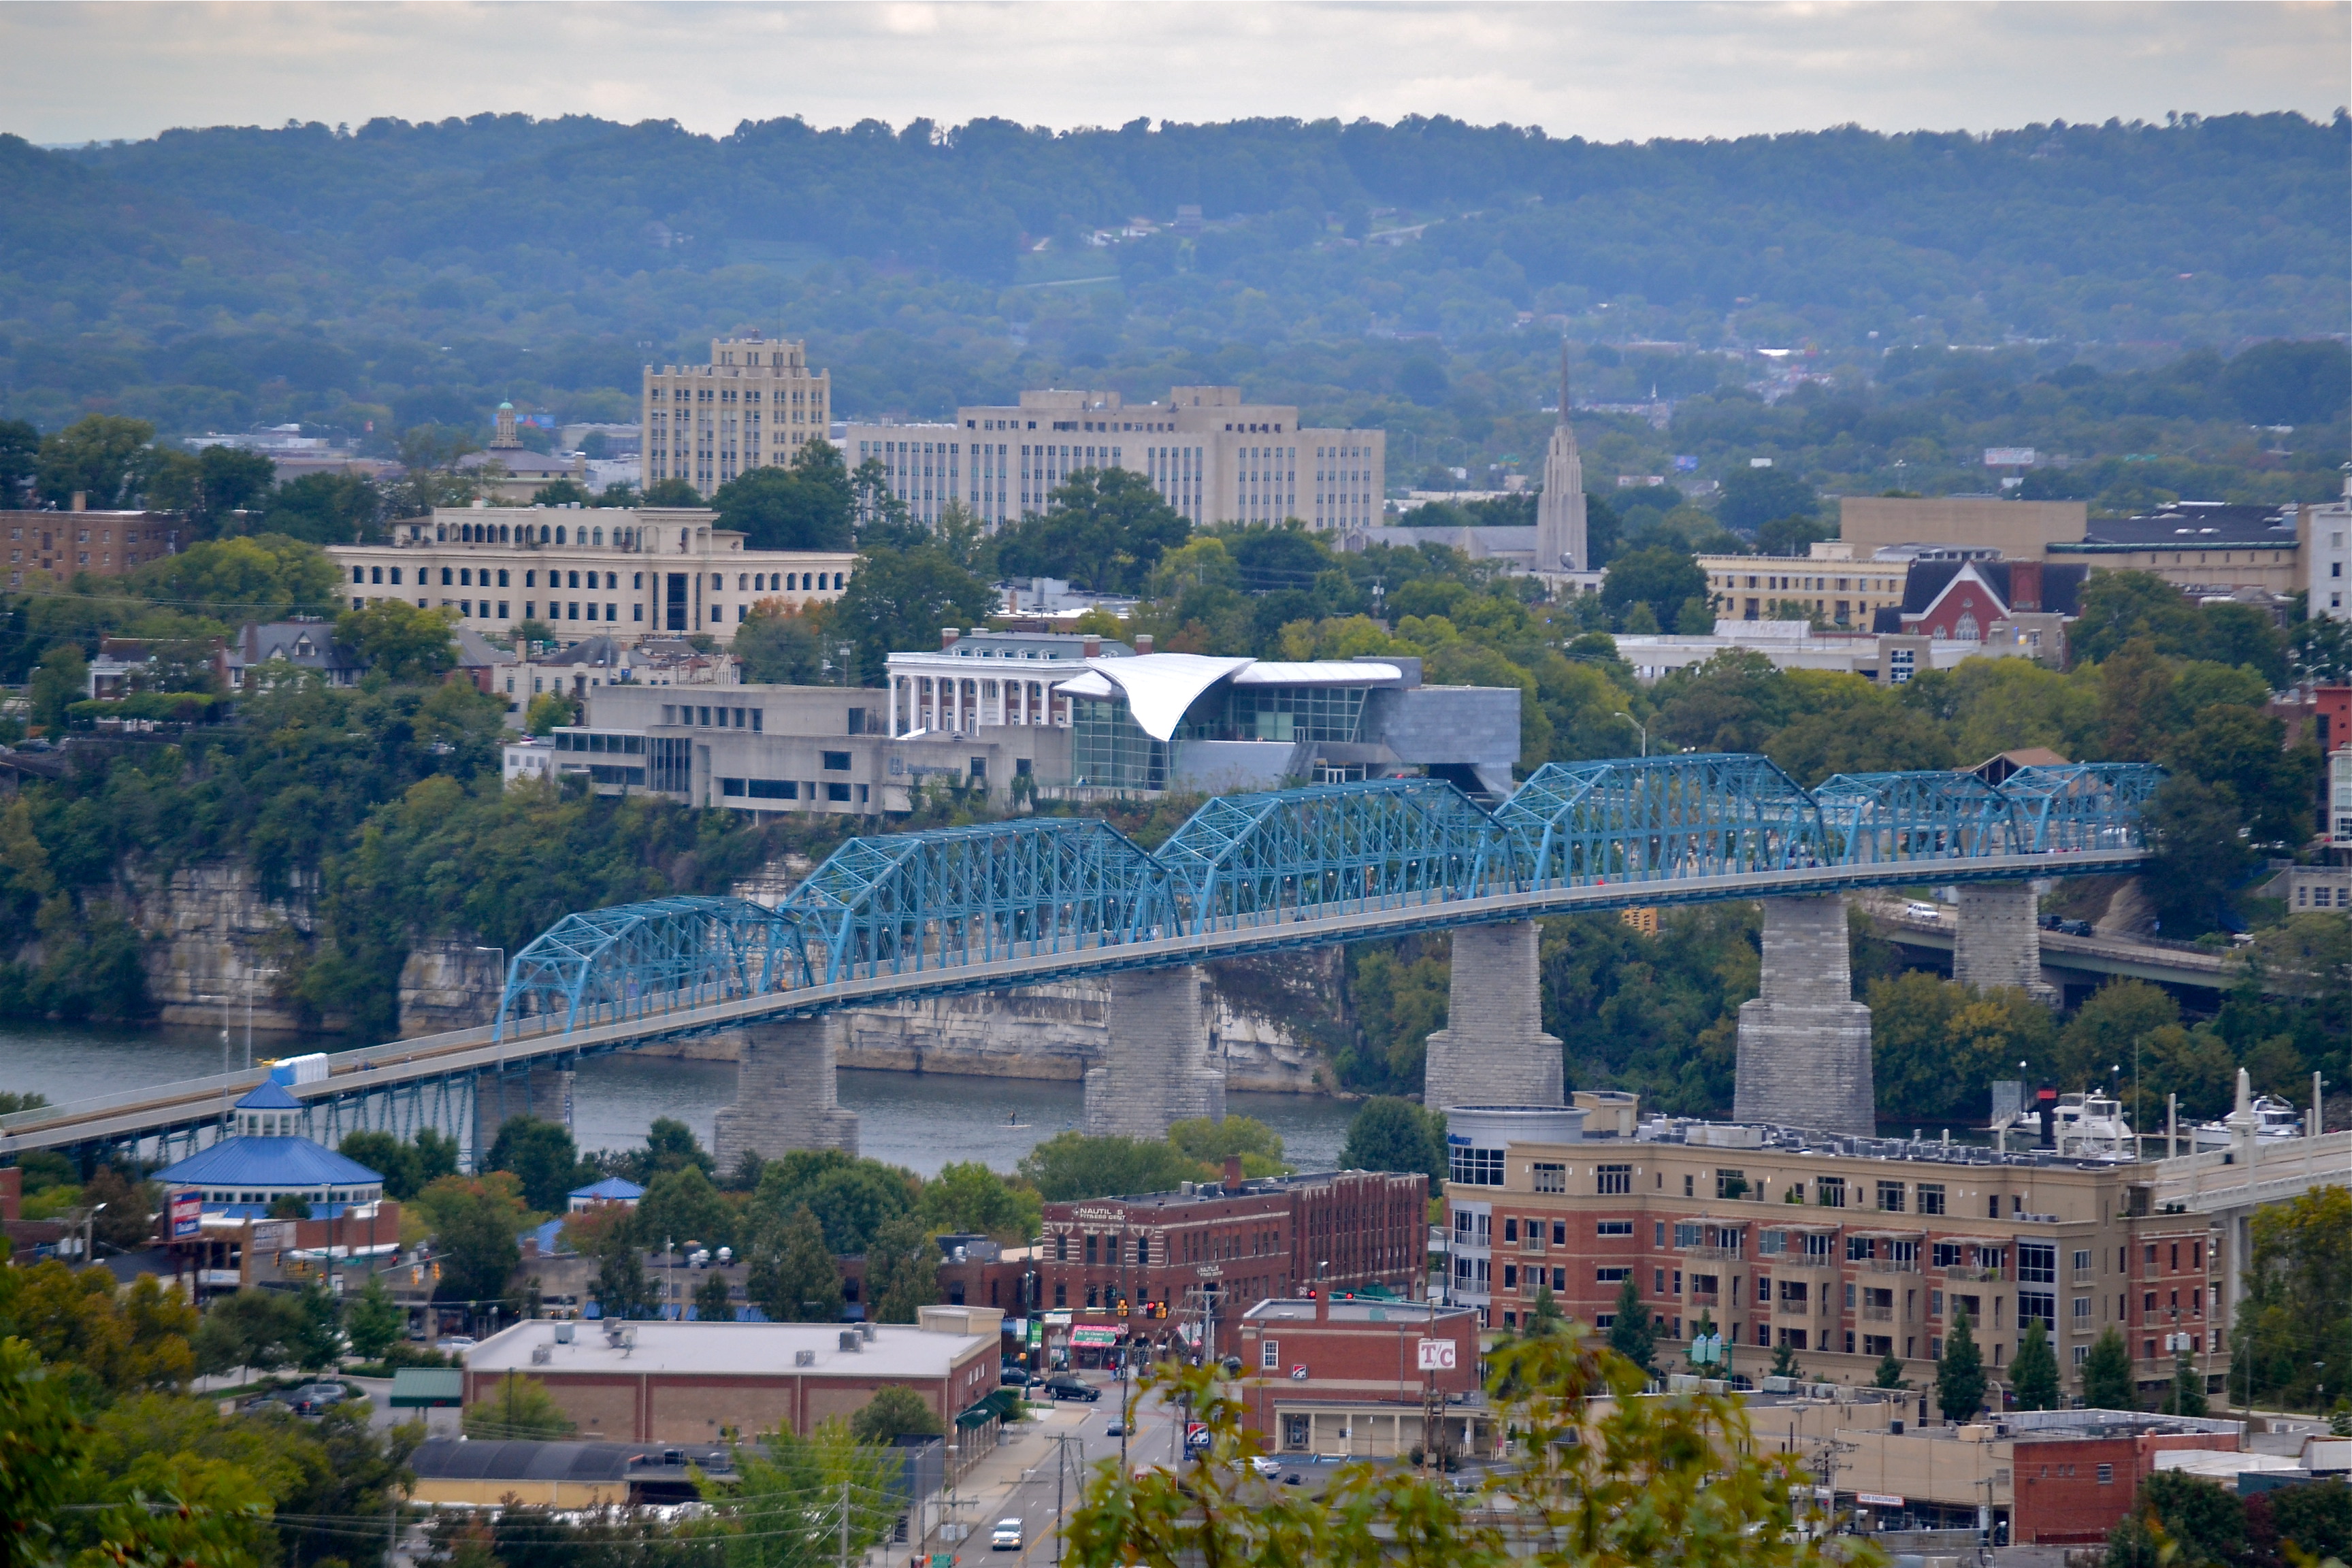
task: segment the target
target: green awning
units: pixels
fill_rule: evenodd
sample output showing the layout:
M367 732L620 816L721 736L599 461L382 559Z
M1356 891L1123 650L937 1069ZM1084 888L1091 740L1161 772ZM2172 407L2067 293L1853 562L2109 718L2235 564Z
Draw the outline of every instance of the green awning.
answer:
M954 1426L961 1430L971 1430L1009 1416L1019 1402L1018 1392L1008 1388L998 1388L955 1417Z
M389 1404L394 1408L456 1407L463 1405L464 1372L460 1368L395 1368Z

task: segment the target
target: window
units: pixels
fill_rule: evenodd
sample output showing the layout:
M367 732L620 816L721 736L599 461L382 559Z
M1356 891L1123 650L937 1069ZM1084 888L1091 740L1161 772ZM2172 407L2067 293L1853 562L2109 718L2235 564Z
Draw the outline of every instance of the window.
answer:
M2031 1321L2039 1320L2047 1330L2054 1331L2056 1322L2055 1296L2053 1292L2021 1290L2018 1300L2018 1325L2021 1331Z
M1916 1190L1918 1213L1924 1215L1940 1215L1946 1213L1945 1199L1945 1187L1940 1184L1918 1184Z
M1267 1371L1279 1370L1281 1365L1279 1341L1268 1338L1261 1342L1261 1369Z
M2105 1485L2112 1484L2114 1479L2114 1467L2112 1463L2099 1463L2096 1467L2096 1484Z
M1666 1294L1665 1273L1664 1268L1655 1268L1654 1272L1654 1294L1662 1296Z
M1505 1221L1505 1241L1515 1242L1518 1239L1518 1220L1515 1217L1507 1217Z
M2073 1298L2072 1317L2077 1324L2087 1323L2091 1317L2092 1299L2086 1296Z
M1716 1173L1717 1195L1720 1199L1736 1199L1745 1196L1749 1187L1742 1171L1734 1169L1718 1169Z
M1935 1268L1948 1269L1960 1266L1963 1254L1962 1244L1952 1242L1937 1242L1932 1244L1932 1263Z
M1632 1166L1628 1164L1604 1164L1596 1167L1596 1193L1601 1195L1630 1194Z
M1449 1176L1454 1182L1463 1184L1501 1187L1504 1178L1504 1151L1500 1149L1474 1149L1465 1144L1449 1144Z
M1539 1193L1564 1194L1566 1168L1562 1163L1537 1162L1532 1166L1533 1191Z
M1633 1233L1633 1222L1630 1220L1601 1220L1596 1224L1596 1234L1601 1237L1632 1237Z
M1517 1268L1516 1265L1506 1264L1503 1269L1504 1279L1503 1282L1506 1289L1516 1289L1517 1285Z
M826 751L822 753L822 768L826 771L848 771L851 766L851 752Z
M1877 1206L1882 1212L1903 1213L1906 1206L1906 1188L1902 1182L1879 1181L1877 1184Z
M1675 1245L1678 1249L1700 1245L1702 1226L1697 1222L1675 1222Z
M845 783L828 783L825 784L826 799L830 802L846 803L851 800L851 786Z
M2055 1248L2053 1244L2023 1242L2018 1246L2018 1279L2024 1283L2053 1283L2056 1279Z
M1846 1183L1843 1177L1821 1177L1816 1179L1817 1202L1821 1206L1841 1208L1846 1206Z
M2073 1271L2078 1279L2089 1276L2092 1271L2092 1252L2088 1249L2075 1249L2073 1255Z
M1631 1268L1620 1267L1600 1267L1595 1269L1596 1281L1603 1284L1619 1284L1631 1277Z

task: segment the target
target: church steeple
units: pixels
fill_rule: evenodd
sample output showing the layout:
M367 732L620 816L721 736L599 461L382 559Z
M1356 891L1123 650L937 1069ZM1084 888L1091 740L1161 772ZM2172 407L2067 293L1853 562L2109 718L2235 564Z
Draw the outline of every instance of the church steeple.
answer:
M1558 420L1547 453L1542 490L1538 508L1535 570L1542 574L1587 569L1587 519L1580 457L1570 421L1571 404L1568 365L1568 348L1564 336L1561 342Z

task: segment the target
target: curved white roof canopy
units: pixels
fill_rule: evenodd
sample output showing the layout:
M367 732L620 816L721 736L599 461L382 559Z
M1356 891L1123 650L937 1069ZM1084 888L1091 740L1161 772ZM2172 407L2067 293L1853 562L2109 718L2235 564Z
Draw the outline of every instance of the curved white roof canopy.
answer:
M1124 698L1138 726L1156 740L1168 741L1193 702L1218 681L1230 677L1236 685L1336 685L1368 684L1402 679L1402 669L1391 664L1355 661L1269 662L1170 653L1088 661L1088 673L1059 684L1055 689L1069 697Z

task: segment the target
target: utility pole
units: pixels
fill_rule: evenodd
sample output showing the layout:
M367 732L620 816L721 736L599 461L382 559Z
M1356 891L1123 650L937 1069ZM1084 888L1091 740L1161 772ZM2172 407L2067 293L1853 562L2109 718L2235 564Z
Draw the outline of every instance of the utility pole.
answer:
M841 1485L840 1508L841 1511L839 1535L839 1568L848 1568L850 1543L850 1507L849 1482L845 1480Z

